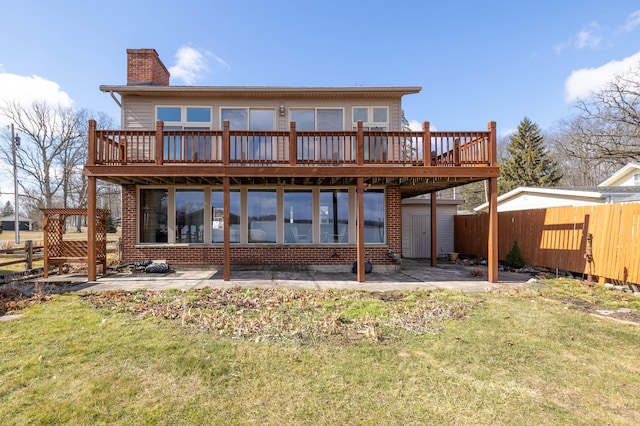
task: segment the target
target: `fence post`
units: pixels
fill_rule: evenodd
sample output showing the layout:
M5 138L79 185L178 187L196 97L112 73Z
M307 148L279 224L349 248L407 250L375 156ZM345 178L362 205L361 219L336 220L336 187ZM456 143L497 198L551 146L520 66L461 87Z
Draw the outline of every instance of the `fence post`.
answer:
M32 269L33 265L33 247L32 240L29 240L25 241L26 262L26 268L24 269L28 270Z

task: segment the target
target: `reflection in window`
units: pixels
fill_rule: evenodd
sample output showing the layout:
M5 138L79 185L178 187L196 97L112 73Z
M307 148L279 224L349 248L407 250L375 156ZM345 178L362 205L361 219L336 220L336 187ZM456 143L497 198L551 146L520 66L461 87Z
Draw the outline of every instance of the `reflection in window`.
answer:
M385 225L385 201L384 190L380 189L370 189L364 193L364 243L383 243L385 240L384 223Z
M230 124L230 130L241 130L270 131L274 129L275 109L222 108L221 113L222 121L228 120ZM272 160L275 150L272 144L272 138L269 136L232 136L230 144L230 156L231 160Z
M249 190L247 196L248 234L248 243L276 243L276 221L277 215L276 190Z
M213 190L211 199L212 215L212 243L224 243L224 214L223 191L219 190ZM229 226L231 243L240 243L240 192L237 190L231 190L230 194L230 221Z
M319 207L320 211L320 235L321 243L348 243L349 233L348 235L349 217L349 194L347 189L338 189L336 190L321 190Z
M312 191L308 190L302 191L290 191L288 190L284 192L284 243L312 243L313 239L312 218L312 206L313 202Z
M141 221L140 228L140 242L147 243L166 243L168 234L168 224L167 220L168 214L168 193L167 189L144 189L140 191L140 217Z
M204 243L204 190L199 190L177 189L175 196L176 216L175 243Z

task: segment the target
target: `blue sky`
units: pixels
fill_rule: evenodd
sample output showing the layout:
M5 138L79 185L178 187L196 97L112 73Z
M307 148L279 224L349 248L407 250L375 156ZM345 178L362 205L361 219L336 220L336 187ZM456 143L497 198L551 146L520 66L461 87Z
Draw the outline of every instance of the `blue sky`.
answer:
M333 1L242 1L126 1L114 0L105 2L25 0L3 2L0 29L0 102L15 97L27 100L40 97L51 102L71 103L75 107L105 112L119 120L119 110L108 94L101 93L97 86L126 84L126 48L155 48L172 72L171 85L294 86L423 86L421 94L406 96L403 106L408 119L416 124L427 120L438 130L485 130L488 121L497 121L499 135L513 131L525 115L549 131L557 121L570 116L574 100L603 85L614 74L640 60L640 3L633 1L569 0L540 0L536 2L486 0L482 1Z

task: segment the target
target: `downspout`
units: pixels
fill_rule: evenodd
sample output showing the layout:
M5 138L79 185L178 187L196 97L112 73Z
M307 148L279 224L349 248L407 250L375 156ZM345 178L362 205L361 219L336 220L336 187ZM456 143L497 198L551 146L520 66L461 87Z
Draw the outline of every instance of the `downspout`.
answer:
M110 89L109 93L112 98L118 106L121 110L122 108L122 106L121 101L116 98L113 91L111 90Z

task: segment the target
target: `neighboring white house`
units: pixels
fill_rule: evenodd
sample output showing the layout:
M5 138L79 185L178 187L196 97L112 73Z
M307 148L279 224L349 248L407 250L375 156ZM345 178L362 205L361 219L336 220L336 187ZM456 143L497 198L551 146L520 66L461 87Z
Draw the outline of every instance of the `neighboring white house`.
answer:
M402 200L402 256L408 258L431 258L431 200L427 198L407 198ZM437 246L439 251L435 257L442 257L454 251L454 222L453 218L457 212L457 207L465 202L461 200L437 199L436 207L437 211Z
M627 186L633 186L640 187L640 164L636 163L628 164L598 185L598 187Z
M640 201L640 164L632 163L627 165L595 187L555 187L551 188L531 187L519 187L498 197L498 212L542 208L547 208L567 206L578 206L585 205ZM488 213L488 203L484 203L473 210L480 213Z

